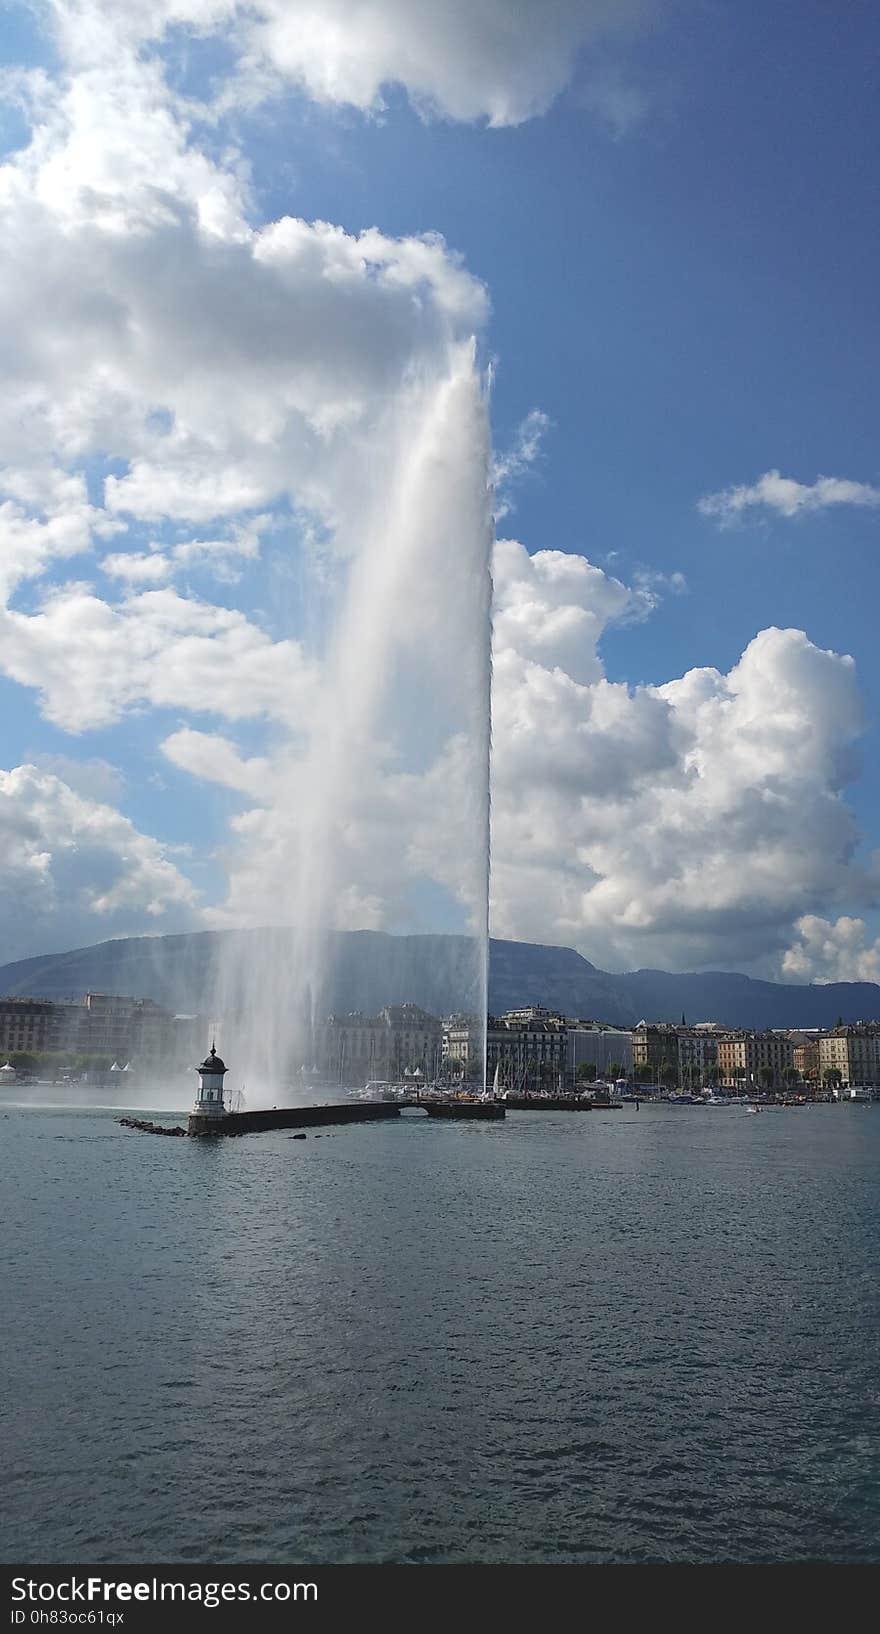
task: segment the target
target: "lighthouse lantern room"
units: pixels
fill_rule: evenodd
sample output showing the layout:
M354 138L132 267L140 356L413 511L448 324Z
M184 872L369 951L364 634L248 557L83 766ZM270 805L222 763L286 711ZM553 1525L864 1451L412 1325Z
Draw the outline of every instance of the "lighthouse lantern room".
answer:
M225 1113L223 1083L227 1069L222 1059L217 1054L213 1042L210 1053L198 1067L199 1083L196 1101L193 1110L195 1115L211 1117L221 1117Z

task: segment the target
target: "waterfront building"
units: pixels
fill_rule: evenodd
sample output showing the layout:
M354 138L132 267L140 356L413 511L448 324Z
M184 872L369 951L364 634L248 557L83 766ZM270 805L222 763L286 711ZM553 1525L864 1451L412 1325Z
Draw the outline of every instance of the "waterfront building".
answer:
M633 1067L633 1050L631 1031L587 1021L570 1021L567 1026L566 1072L569 1079L576 1082L579 1066L588 1065L595 1066L598 1079L604 1077L616 1067L618 1076L630 1078Z
M499 1018L490 1017L487 1038L487 1081L493 1084L497 1078L499 1089L517 1092L558 1091L566 1086L569 1025L564 1017L539 1006L511 1010Z
M472 1082L482 1075L483 1068L484 1031L480 1017L460 1013L444 1018L442 1025L441 1052L441 1073L444 1078L452 1080L458 1078ZM494 1018L488 1017L488 1022L491 1029Z
M690 1087L703 1086L708 1074L718 1064L718 1046L719 1034L723 1031L717 1023L704 1023L691 1027L681 1026L676 1029L678 1042L679 1078L681 1083Z
M745 1087L747 1078L746 1059L746 1034L742 1032L724 1034L717 1042L717 1062L720 1078L725 1087Z
M149 999L89 992L81 1005L73 1008L80 1011L71 1040L79 1054L111 1057L120 1062L132 1061L137 1066L173 1070L190 1064L203 1039L203 1022L199 1016L174 1016Z
M740 1088L747 1093L763 1088L780 1089L784 1087L786 1070L792 1066L792 1044L788 1033L771 1031L753 1032L741 1030L719 1037L717 1043L717 1059L722 1081L727 1087Z
M56 1002L46 999L0 998L0 1051L4 1056L14 1052L36 1055L72 1055L104 1057L121 1062L133 1061L140 1067L171 1069L189 1065L202 1043L203 1023L199 1016L174 1016L149 1000L89 992L81 1002Z
M570 1026L565 1017L538 1005L508 1011L501 1017L489 1016L486 1031L487 1081L490 1086L497 1081L499 1090L511 1090L518 1093L560 1089L567 1082ZM474 1083L481 1079L483 1067L483 1030L478 1018L458 1015L444 1021L442 1056L446 1075Z
M18 998L0 998L0 1052L5 1056L14 1052L35 1054L53 1051L64 1047L68 1042L70 1030L68 1012L79 1012L79 1006L55 1004L48 1000L22 997Z
M570 1025L564 1016L543 1006L533 1005L507 1010L500 1019L503 1024L509 1027L521 1025L526 1027L539 1028L547 1027L557 1029Z
M880 1023L861 1022L855 1024L839 1026L819 1035L817 1042L819 1077L823 1078L826 1070L840 1071L842 1087L861 1085L880 1086Z
M804 1082L814 1083L820 1078L819 1033L798 1031L789 1033L792 1045L792 1065Z
M682 1017L681 1024L640 1022L631 1033L633 1072L638 1081L670 1084L677 1083L692 1087L703 1086L710 1071L717 1066L719 1038L726 1036L726 1030L717 1022L704 1022L689 1026Z
M679 1073L679 1047L678 1030L675 1025L668 1023L652 1023L642 1020L631 1033L634 1076L638 1079L659 1081L665 1077L677 1081Z
M418 1073L423 1080L432 1081L437 1075L441 1061L442 1021L414 1004L387 1005L377 1016L367 1016L359 1012L331 1016L318 1031L316 1042L316 1065L321 1076L339 1085L358 1086L373 1080L401 1080L405 1075Z

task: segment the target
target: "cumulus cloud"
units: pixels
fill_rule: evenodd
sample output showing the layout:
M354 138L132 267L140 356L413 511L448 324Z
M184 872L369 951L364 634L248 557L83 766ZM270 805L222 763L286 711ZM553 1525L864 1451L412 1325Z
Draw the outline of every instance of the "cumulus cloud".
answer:
M160 553L135 552L111 553L101 559L101 569L108 577L121 579L129 583L138 584L161 583L169 577L171 570L171 563L167 557Z
M229 892L218 922L287 917L317 925L331 896L334 910L388 922L425 917L418 869L431 866L430 810L421 813L419 845L401 853L401 811L421 777L458 776L451 839L432 876L465 918L476 911L484 832L471 820L487 758L487 724L462 732L488 679L488 657L473 634L487 626L489 525L487 420L473 341L487 318L487 292L436 234L394 238L289 218L254 226L244 168L208 157L193 139L193 110L172 92L130 9L58 2L56 13L68 70L46 95L32 83L33 140L0 167L0 221L11 252L0 269L6 323L0 341L7 391L0 409L0 453L7 470L6 596L0 607L0 667L37 696L46 719L72 733L111 726L131 710L173 709L185 722L163 745L169 761L263 801L237 818L228 850ZM178 582L206 572L228 581L267 550L266 583L301 603L300 639L274 634L294 624L282 606L261 614L219 605ZM276 728L271 768L217 731L201 732L188 722L200 713L228 723L260 718ZM165 7L167 20L213 27L224 8ZM124 903L124 882L96 893L89 910L109 914Z
M7 597L24 581L39 576L55 563L91 551L96 541L111 538L121 530L122 524L88 501L86 483L83 473L66 472L44 459L43 463L24 469L8 466L0 471L0 599ZM33 452L42 457L46 449L37 447Z
M169 581L198 570L232 583L272 534L282 558L332 552L342 569L365 546L364 518L397 459L397 418L418 377L440 372L486 318L486 292L438 237L391 239L372 228L354 236L326 223L285 219L254 228L246 220L247 191L240 175L201 154L161 77L159 61L120 47L119 57L103 49L99 6L59 7L59 17L79 21L66 40L75 69L36 110L32 142L0 167L0 221L9 251L0 267L5 391L0 411L0 590L0 669L37 691L48 719L74 732L104 726L143 704L209 711L233 720L260 714L286 720L308 716L313 671L298 642L273 640L255 619L171 588ZM107 583L123 585L121 598L79 577L65 583L58 570L113 538L99 562ZM213 25L223 9L208 6L198 18L170 8L168 18Z
M758 635L727 675L713 669L694 670L664 685L632 688L606 680L597 644L608 622L627 616L629 591L580 559L542 551L530 559L518 544L498 546L494 714L493 928L498 935L573 943L597 961L617 968L643 964L722 967L782 957L794 922L818 905L864 899L874 891L873 873L854 861L859 835L842 793L856 770L852 749L865 724L852 659L817 649L801 631L768 629Z
M833 922L812 913L798 920L795 926L796 940L785 954L782 967L784 977L799 982L880 982L880 939L871 940L866 923L862 918L842 915Z
M646 612L644 596L576 554L547 550L531 556L517 540L502 540L495 549L493 724L493 930L496 935L572 944L611 969L650 964L774 967L792 940L794 925L818 905L868 899L876 889L875 868L856 862L859 834L843 793L857 769L853 751L865 721L852 660L817 648L800 630L762 631L728 673L702 668L659 686L632 687L606 679L600 645L609 627ZM403 773L363 756L352 763L358 799L347 804L337 840L347 886L338 898L338 924L399 925L409 883L425 868L456 892L456 870L470 849L458 791L464 786L455 739L422 770ZM280 798L283 783L270 762L242 756L231 740L185 732L164 746L176 763L246 794L249 806L235 824L234 895L217 922L231 922L247 900L271 914L274 884L292 850L297 817Z
M842 478L819 476L812 485L797 482L774 469L764 473L753 485L740 485L700 498L697 509L704 515L715 518L723 525L737 521L749 509L759 509L788 519L842 505L873 508L880 505L880 489L869 484Z
M541 667L576 681L594 681L603 675L597 646L603 630L612 622L645 615L654 602L610 576L578 554L544 549L531 556L522 544L511 539L497 541L493 561L494 597L494 663L503 665L511 654L522 660L537 661ZM498 700L503 711L504 695Z
M433 0L154 0L150 7L125 5L124 0L51 0L57 34L68 56L86 64L111 53L111 41L132 50L146 41L162 41L171 30L187 28L203 36L221 31L233 64L212 101L223 108L259 103L293 86L320 104L352 106L366 113L381 113L387 89L401 86L421 116L485 122L496 127L515 125L544 112L571 80L579 53L591 44L606 41L655 8L652 0L445 0L441 6ZM637 114L632 97L604 66L596 81L603 115L630 123Z
M264 716L289 720L309 705L315 672L296 641L274 641L241 613L182 596L170 588L133 593L119 604L109 605L84 584L68 584L46 595L37 614L8 610L0 616L0 663L9 677L38 691L46 718L72 733L113 724L129 709L142 704L218 714L234 720Z
M100 757L94 756L77 759L70 755L45 753L31 756L34 765L39 772L52 774L76 793L107 805L115 805L119 803L126 786L126 778L119 768Z
M159 930L171 913L175 929L192 917L196 906L196 891L159 842L142 833L113 807L76 791L59 777L31 764L0 772L0 915L4 923L3 957L10 960L39 950L59 949L144 929Z

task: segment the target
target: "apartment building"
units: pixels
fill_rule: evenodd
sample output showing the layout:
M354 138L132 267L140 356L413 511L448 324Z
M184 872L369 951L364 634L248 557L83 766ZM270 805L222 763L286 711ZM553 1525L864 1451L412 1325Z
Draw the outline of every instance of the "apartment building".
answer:
M616 1067L622 1076L629 1077L633 1066L633 1052L631 1031L583 1021L570 1021L567 1028L567 1044L566 1065L569 1078L576 1080L579 1066L595 1065L597 1077L602 1078Z
M405 1073L418 1071L426 1080L434 1079L439 1069L443 1031L441 1020L413 1004L386 1006L377 1016L367 1016L360 1012L331 1016L317 1034L316 1064L322 1076L335 1083L356 1087L373 1080L399 1080Z
M131 1060L140 1065L178 1066L194 1061L203 1042L204 1024L199 1016L173 1016L152 1001L91 992L80 1002L54 1002L46 999L0 998L0 1052L5 1057L16 1052L36 1055L65 1053L106 1058L121 1065Z
M636 1078L659 1077L668 1072L677 1078L680 1070L679 1043L679 1029L672 1023L649 1023L643 1020L631 1032L633 1071Z
M792 1066L792 1043L788 1033L775 1031L753 1032L740 1031L719 1037L717 1043L717 1062L723 1083L728 1087L757 1088L768 1087L780 1089L785 1086L785 1071Z
M880 1085L880 1023L859 1023L837 1027L819 1035L817 1042L819 1075L822 1079L829 1069L840 1072L842 1086L863 1085Z

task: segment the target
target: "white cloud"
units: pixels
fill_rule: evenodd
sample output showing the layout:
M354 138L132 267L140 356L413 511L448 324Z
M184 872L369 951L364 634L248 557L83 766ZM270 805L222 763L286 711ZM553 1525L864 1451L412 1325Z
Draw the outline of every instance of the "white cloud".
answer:
M632 575L635 588L655 606L664 595L678 596L687 594L689 587L685 575L679 571L665 572L655 569L638 568Z
M583 45L630 20L644 9L625 0L447 0L442 7L426 0L307 0L303 5L283 0L261 0L262 18L251 34L250 50L255 65L303 86L317 101L346 102L365 110L381 107L383 86L401 84L419 110L460 120L486 119L493 126L514 125L545 111L572 76L577 52Z
M216 538L188 540L173 547L168 558L170 570L179 572L194 568L206 569L224 583L235 583L240 580L245 563L256 560L260 556L262 534L271 531L276 525L270 513L249 517L246 522L230 525L225 535Z
M200 779L246 793L257 801L271 799L277 792L271 761L261 757L243 758L234 743L220 734L200 732L190 728L183 728L162 741L161 751L172 763Z
M645 612L643 596L576 555L546 550L531 556L514 540L496 545L493 713L493 930L496 935L572 944L606 967L759 965L772 970L795 935L793 926L818 905L869 899L877 888L876 869L854 861L859 834L842 792L856 770L852 748L865 724L852 660L816 648L801 631L761 631L729 673L698 669L661 686L632 687L606 679L599 648L607 627ZM427 875L465 896L473 813L460 798L468 783L454 738L417 770L397 771L368 736L357 753L346 740L346 788L333 814L338 924L402 927L412 882ZM213 921L238 922L245 913L281 917L277 888L300 844L301 811L288 794L298 775L289 762L245 757L227 737L185 731L163 746L177 765L248 795L251 807L233 824L237 843L228 851L232 895Z
M166 556L160 553L131 552L110 554L102 558L100 566L103 572L111 578L118 578L133 584L161 583L168 579L171 572L171 563Z
M66 54L81 66L113 60L115 50L161 39L169 29L184 25L203 35L221 30L236 59L217 102L224 107L261 102L291 86L302 90L316 102L333 106L345 104L369 113L381 112L386 90L400 85L421 115L465 121L483 120L496 127L515 125L544 112L571 80L579 53L594 42L606 41L654 8L651 0L443 0L316 0L154 0L150 7L126 5L125 0L53 0L58 37ZM639 111L620 79L603 67L599 80L602 116L631 123ZM109 155L102 164L112 170Z
M139 703L218 714L234 720L260 716L289 719L308 704L315 675L298 642L274 642L238 611L211 606L168 588L131 594L121 604L111 605L96 596L88 585L70 584L46 596L37 614L8 610L0 615L0 662L8 677L39 692L45 717L70 732L110 725Z
M782 476L776 469L764 473L753 485L740 485L700 498L697 509L706 516L718 518L722 525L736 521L749 509L760 508L788 519L840 505L874 508L880 504L880 488L843 478L819 476L811 486Z
M273 641L253 619L170 589L169 578L203 568L230 584L270 536L281 563L299 554L303 579L323 548L344 564L370 545L368 520L399 455L399 415L418 378L442 373L486 315L486 292L436 236L393 240L370 228L355 237L332 225L285 219L254 230L245 221L246 190L238 177L199 154L151 59L101 53L96 9L86 3L70 50L93 57L41 109L31 145L0 166L0 223L9 252L0 267L5 391L0 411L1 588L0 669L23 685L37 689L49 719L73 732L106 725L143 704L210 711L234 721L258 713L287 721L307 715L313 669L296 641ZM58 566L113 536L117 546L100 560L105 577L129 586L121 601L85 582L59 583ZM109 461L104 507L89 501L87 476ZM172 536L162 541L142 535L158 524ZM186 521L211 527L180 539ZM32 581L27 604L15 598L26 579Z
M833 922L811 913L798 920L794 928L797 934L795 942L785 953L782 968L784 976L792 981L824 983L833 982L880 982L880 939L870 940L866 922L861 918L842 915Z
M0 467L0 600L11 595L22 581L39 576L54 563L92 550L95 539L108 539L124 529L124 524L89 503L84 475L64 471L46 460L29 468ZM38 456L46 451L37 448Z
M600 637L609 623L643 617L654 605L654 598L605 574L581 555L546 549L530 556L523 546L515 540L499 540L495 549L493 571L495 588L494 645L496 666L515 653L518 665L523 660L535 661L545 669L581 682L599 679L603 672L597 649Z
M607 622L627 616L626 588L579 559L542 552L530 559L517 545L502 544L498 550L494 710L493 927L497 935L575 944L596 961L616 968L647 964L726 967L782 957L795 922L818 905L868 899L875 890L874 870L853 861L859 833L841 792L854 774L853 746L865 724L852 660L815 648L799 630L762 630L728 674L698 669L662 686L632 688L606 681L596 645ZM551 563L554 600L544 594Z
M99 757L94 756L81 759L62 754L39 754L29 757L38 772L51 774L67 785L75 793L107 805L119 804L126 786L126 778L118 767Z
M100 561L101 570L106 575L136 585L165 583L174 575L197 569L208 573L221 582L231 584L239 582L245 563L259 558L261 547L261 535L275 525L271 514L249 518L246 522L230 524L226 533L213 538L194 538L166 548L154 542L149 552L135 550L107 554Z
M0 916L3 922L3 957L8 960L41 951L86 944L107 937L192 922L197 893L158 841L140 832L119 811L97 799L78 793L59 777L30 764L0 772Z
M513 507L509 489L532 469L540 458L544 441L550 426L550 419L541 409L533 408L526 416L517 429L512 445L505 452L496 452L492 469L492 478L495 495L495 517L497 522L509 514Z

